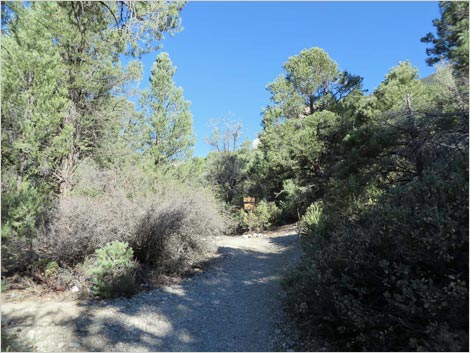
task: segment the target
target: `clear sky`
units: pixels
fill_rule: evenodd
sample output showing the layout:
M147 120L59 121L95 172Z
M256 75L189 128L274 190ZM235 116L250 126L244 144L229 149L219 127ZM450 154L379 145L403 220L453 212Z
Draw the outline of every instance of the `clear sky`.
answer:
M427 44L421 43L420 38L430 31L435 32L431 21L439 16L438 2L424 2L189 2L181 13L184 30L173 37L166 36L162 50L168 52L173 63L178 69L175 75L176 84L183 87L185 99L192 101L193 125L197 140L194 156L206 156L210 149L203 139L210 134L209 120L231 113L232 119L243 124L243 138L254 139L260 130L262 108L269 104L269 94L264 87L282 73L282 65L289 57L297 54L305 48L322 47L341 68L364 77L364 87L372 92L384 78L385 74L400 61L409 60L419 71L422 78L434 71L425 62ZM140 88L146 87L152 64L157 54L153 53L143 57L144 75Z

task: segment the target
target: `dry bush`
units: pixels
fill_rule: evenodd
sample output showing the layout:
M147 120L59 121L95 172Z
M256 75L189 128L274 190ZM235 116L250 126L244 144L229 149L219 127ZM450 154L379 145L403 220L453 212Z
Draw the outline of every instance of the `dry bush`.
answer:
M47 258L56 260L63 264L74 265L84 260L86 256L90 255L98 248L114 240L127 241L133 237L138 223L145 213L145 206L131 200L121 191L96 197L74 196L60 200L57 208L48 228L42 236L37 239L36 248L39 253Z
M180 187L169 187L163 195L159 203L151 206L138 227L133 245L137 259L143 263L158 269L160 273L171 274L178 274L189 270L191 266L203 260L213 249L210 239L214 236L223 234L226 228L226 222L219 212L216 200L201 190L190 190Z
M118 172L111 170L101 171L94 166L87 165L81 178L92 181L96 175L95 183L88 183L89 188L84 187L87 183L79 182L71 196L62 199L51 219L50 223L37 240L35 249L43 257L68 265L77 265L99 248L110 242L117 240L127 242L131 245L138 260L153 267L166 274L177 274L185 271L192 265L205 257L210 249L210 237L224 232L226 228L225 218L218 212L221 208L209 192L201 188L190 188L182 184L169 181L156 181L137 169L134 174L127 171ZM149 187L146 194L143 189L143 185Z

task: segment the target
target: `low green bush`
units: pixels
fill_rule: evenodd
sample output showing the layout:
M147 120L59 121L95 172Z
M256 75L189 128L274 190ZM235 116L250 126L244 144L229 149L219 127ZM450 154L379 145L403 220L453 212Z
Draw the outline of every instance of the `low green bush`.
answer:
M92 292L96 295L102 298L107 298L123 296L130 296L135 293L137 288L134 276L136 268L136 263L133 259L133 251L126 242L115 241L106 245L102 248L96 250L95 254L96 258L90 271L93 285Z
M44 273L46 277L52 277L56 276L59 271L59 266L57 262L56 261L52 261L48 263L45 269Z
M301 233L305 233L308 232L316 227L320 224L321 217L323 213L323 204L320 200L319 202L312 203L307 209L305 213L299 222L299 228Z
M238 221L239 227L241 231L260 231L268 229L274 224L278 221L281 211L274 202L260 201L252 211L246 211L242 209L239 210Z
M25 179L18 181L19 177L14 174L7 171L2 174L2 201L1 205L2 225L2 241L15 237L30 238L36 225L37 220L43 209L44 200L42 195L37 188L35 188L31 181Z

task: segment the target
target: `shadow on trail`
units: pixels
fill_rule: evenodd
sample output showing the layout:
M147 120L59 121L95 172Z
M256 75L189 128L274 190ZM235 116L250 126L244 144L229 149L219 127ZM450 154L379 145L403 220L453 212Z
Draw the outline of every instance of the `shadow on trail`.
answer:
M296 234L270 238L267 242L276 245L273 251L256 251L249 249L249 241L246 247L239 248L227 246L217 249L223 257L206 271L184 281L180 284L140 293L130 299L122 298L97 302L83 302L79 305L82 311L79 318L55 323L72 327L74 336L70 340L81 345L72 349L83 351L101 351L105 350L120 351L270 351L275 320L281 309L279 298L281 277L286 268L292 266L293 253L298 245Z

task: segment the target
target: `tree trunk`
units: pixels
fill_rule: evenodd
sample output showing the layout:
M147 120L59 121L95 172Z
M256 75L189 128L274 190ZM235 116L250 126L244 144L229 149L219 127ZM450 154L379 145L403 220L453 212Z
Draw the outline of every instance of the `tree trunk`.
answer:
M73 149L69 154L62 159L60 170L60 175L59 173L60 178L59 193L61 197L66 197L71 190L72 182L73 175L77 166L78 160L80 155Z
M74 106L72 106L71 109L66 116L64 120L64 125L71 124L73 127L72 138L69 146L68 147L68 152L64 157L63 155L57 176L59 180L59 193L61 198L67 196L72 186L72 181L73 175L77 167L79 161L80 153L79 143L80 139L80 133L78 129L79 114L76 110Z

